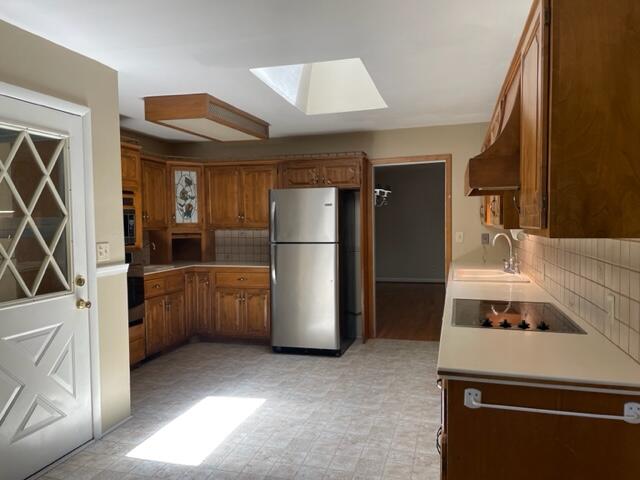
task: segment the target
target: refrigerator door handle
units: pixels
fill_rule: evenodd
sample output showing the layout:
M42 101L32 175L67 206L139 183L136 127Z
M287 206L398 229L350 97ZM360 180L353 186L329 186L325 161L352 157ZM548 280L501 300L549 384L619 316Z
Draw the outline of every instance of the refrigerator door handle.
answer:
M271 242L275 242L277 238L277 234L276 211L276 204L275 200L271 200L270 213L271 235Z
M271 276L272 284L276 285L277 281L276 270L277 256L277 252L276 245L271 245Z

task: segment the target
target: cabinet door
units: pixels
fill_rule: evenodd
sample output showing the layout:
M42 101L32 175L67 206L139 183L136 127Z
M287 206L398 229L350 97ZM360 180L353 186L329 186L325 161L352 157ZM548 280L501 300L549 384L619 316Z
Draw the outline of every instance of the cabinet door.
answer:
M147 355L151 355L162 350L165 344L166 338L165 313L165 296L153 298L145 301L145 325L146 349Z
M194 272L187 272L185 275L185 334L187 338L190 337L196 333L197 318L198 310L198 291L197 274Z
M197 334L209 334L213 332L212 323L212 310L211 306L212 296L212 291L209 273L203 272L197 274L197 309L195 329Z
M286 188L296 187L315 186L320 182L320 169L316 164L304 161L306 162L291 162L284 164L282 171L283 186Z
M275 167L267 166L265 167L247 167L241 169L242 183L242 223L245 227L256 228L268 228L269 220L269 190L275 187L276 172Z
M252 336L268 338L270 334L269 309L269 290L261 289L246 289L243 294L245 334Z
M242 215L241 208L241 185L240 170L236 167L206 167L207 217L207 221L208 225L216 227L236 227L241 226Z
M360 161L356 159L351 160L340 160L323 162L321 179L321 183L328 186L344 187L349 187L356 188L360 186L361 180L361 174Z
M131 188L132 189L136 189L140 187L141 177L141 170L140 149L137 147L123 145L121 148L121 163L122 181L123 189Z
M243 334L242 317L241 311L242 305L242 290L234 289L221 288L216 290L215 302L216 304L216 334L223 335L237 336Z
M185 303L184 292L176 292L166 296L166 311L167 345L175 345L185 341Z
M166 192L166 169L164 164L158 162L148 161L142 162L142 182L143 204L143 223L145 227L165 228L167 224L165 203L166 199L164 192Z
M169 210L171 227L190 228L198 229L202 224L202 213L201 208L203 201L204 190L201 183L202 175L202 168L188 165L171 165L169 169Z
M545 1L539 1L536 16L525 36L521 62L521 134L520 173L521 179L520 202L520 227L538 229L545 227L546 221L545 203L546 189L546 173L547 155L546 151L547 109L546 91L547 85L548 43L544 16Z

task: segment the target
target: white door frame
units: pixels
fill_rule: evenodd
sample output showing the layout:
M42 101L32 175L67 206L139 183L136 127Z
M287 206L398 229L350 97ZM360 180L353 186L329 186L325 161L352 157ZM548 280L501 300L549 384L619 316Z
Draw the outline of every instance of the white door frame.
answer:
M95 219L93 181L92 139L91 120L91 111L89 107L73 103L6 83L0 81L0 95L42 106L78 116L82 118L84 169L86 227L87 265L87 277L88 295L94 306L88 310L89 320L91 393L93 433L93 438L98 439L102 437L101 391L100 382L98 303L97 270L95 243Z

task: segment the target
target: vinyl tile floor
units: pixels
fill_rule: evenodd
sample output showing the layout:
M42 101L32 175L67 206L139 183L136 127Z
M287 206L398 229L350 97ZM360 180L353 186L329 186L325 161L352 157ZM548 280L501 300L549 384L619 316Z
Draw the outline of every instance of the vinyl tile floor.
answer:
M440 420L440 400L436 382L437 343L394 340L374 340L355 344L340 358L274 354L267 347L210 343L190 344L149 362L131 372L132 419L46 473L43 479L267 479L373 479L439 479L440 460L435 448L435 438Z

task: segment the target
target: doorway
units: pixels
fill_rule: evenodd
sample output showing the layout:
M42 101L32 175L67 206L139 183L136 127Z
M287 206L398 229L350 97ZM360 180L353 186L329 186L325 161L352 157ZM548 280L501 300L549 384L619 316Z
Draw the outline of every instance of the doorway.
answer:
M95 270L89 267L87 245L86 179L85 174L85 119L80 116L0 94L0 241L0 462L3 479L22 479L38 471L93 438L89 294L94 288Z
M430 341L439 341L445 294L445 282L449 263L450 195L447 183L450 166L446 158L430 158L410 157L403 162L398 159L386 162L374 159L372 180L374 184L372 218L375 330L375 336L379 338Z

